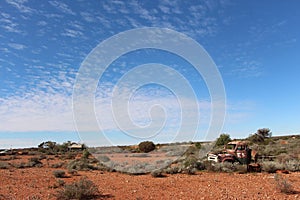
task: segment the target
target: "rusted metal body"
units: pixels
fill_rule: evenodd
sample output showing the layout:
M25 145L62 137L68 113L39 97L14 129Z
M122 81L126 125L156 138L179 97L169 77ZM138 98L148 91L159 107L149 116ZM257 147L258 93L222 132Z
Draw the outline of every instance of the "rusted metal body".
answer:
M238 162L242 164L249 164L251 161L251 149L249 148L247 143L242 141L232 141L234 142L230 142L225 146L224 150L224 154L220 154L220 161L223 162L230 162L235 163L233 162Z
M255 168L256 171L258 167L259 168L260 168L260 164L256 163L257 159L257 155L256 152L251 150L248 145L247 142L243 141L233 141L224 146L224 150L221 152L216 154L210 153L208 155L208 159L209 161L218 162L222 162L220 163L226 162L243 164L247 165L247 168L250 169ZM255 162L253 163L250 162Z

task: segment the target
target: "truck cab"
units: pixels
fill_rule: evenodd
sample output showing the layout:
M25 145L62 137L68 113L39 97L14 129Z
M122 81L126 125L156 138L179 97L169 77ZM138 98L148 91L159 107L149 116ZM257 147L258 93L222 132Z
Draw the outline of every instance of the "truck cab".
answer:
M208 159L209 161L218 162L228 162L233 163L237 162L241 164L249 164L251 161L251 149L249 148L247 143L243 141L233 141L224 146L224 150L221 152L216 154L210 153L208 155Z
M224 150L226 154L228 154L232 155L234 160L233 162L238 162L242 164L249 164L251 160L251 149L249 148L247 143L242 141L232 141L234 142L230 142L226 145Z

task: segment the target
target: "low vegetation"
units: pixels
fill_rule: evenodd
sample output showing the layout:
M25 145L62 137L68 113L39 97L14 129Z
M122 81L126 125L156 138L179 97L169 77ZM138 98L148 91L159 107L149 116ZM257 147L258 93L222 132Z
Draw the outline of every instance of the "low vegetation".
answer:
M0 162L0 169L8 169L9 168L9 164L6 162Z
M294 190L292 185L288 180L284 178L279 174L275 174L274 177L276 185L276 186L280 191L281 192L287 194L291 194L295 193L295 190Z
M208 149L206 143L198 142L191 142L180 144L162 144L156 145L152 142L146 140L138 145L126 147L122 147L122 152L114 148L114 152L105 154L97 153L100 149L94 148L94 155L85 149L74 151L67 151L56 143L49 143L51 149L42 150L42 146L38 149L28 149L20 151L23 154L7 155L0 157L0 169L9 169L11 172L18 171L12 168L50 167L52 172L52 178L57 182L47 187L58 190L56 195L57 199L90 199L103 197L93 182L84 178L74 183L68 184L71 179L76 179L81 178L72 176L82 176L87 172L80 172L88 170L115 171L121 171L127 167L128 174L134 175L138 175L147 173L154 178L166 177L172 174L182 173L191 175L196 174L203 174L199 171L230 173L247 173L247 165L241 165L237 163L226 162L222 163L215 163L207 160L206 155L200 153ZM284 173L295 172L300 171L300 136L272 137L271 129L259 129L256 133L249 136L246 140L250 142L250 147L259 154L259 163L262 167L262 171L268 173L274 173L274 183L279 191L286 194L293 194L295 191L290 182L277 172ZM229 134L221 134L215 144L211 144L213 150L224 151L222 146L232 140ZM142 160L147 162L137 164L133 166L129 165L130 161L119 163L115 162L114 157L116 152L124 155L125 159ZM151 163L148 159L153 158L159 154L165 155L169 158L175 158L167 160L159 158ZM158 169L154 166L165 166ZM105 147L108 152L110 147ZM26 170L17 170L20 171L28 171Z
M146 153L153 151L155 148L155 144L153 142L149 141L143 141L145 142L141 142L138 146L140 151Z
M70 184L64 185L62 189L58 191L58 192L56 195L57 199L60 200L68 200L72 199L77 200L83 200L94 199L101 196L101 194L99 191L97 186L91 181L85 178L83 178L76 182Z
M54 172L53 170L53 175L57 178L62 178L66 177L66 175L65 171L61 170L55 170Z
M164 171L157 169L159 170L155 170L151 172L151 176L154 177L164 177L163 172Z

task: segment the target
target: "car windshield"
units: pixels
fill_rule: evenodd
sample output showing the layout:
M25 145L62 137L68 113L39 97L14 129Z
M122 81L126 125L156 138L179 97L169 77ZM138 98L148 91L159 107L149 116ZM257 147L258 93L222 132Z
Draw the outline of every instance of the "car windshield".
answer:
M228 144L227 146L227 150L228 149L232 150L236 148L234 147L237 145L233 144Z
M245 146L243 145L239 146L238 145L237 150L245 150Z

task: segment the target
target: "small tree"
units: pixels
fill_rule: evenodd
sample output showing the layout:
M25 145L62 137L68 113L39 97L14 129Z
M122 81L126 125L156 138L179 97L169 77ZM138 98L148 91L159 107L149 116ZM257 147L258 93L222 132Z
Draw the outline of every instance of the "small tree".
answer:
M248 138L246 139L253 143L260 143L264 142L264 137L262 137L262 136L255 133L256 134L250 134Z
M261 143L265 141L265 138L271 137L272 135L272 133L270 129L268 128L260 128L262 129L258 129L256 133L252 134L248 137L248 140L252 142L253 143Z
M226 144L231 141L230 135L228 134L222 133L224 134L221 134L217 140L215 145L218 146L222 146Z
M272 133L270 129L268 128L260 128L262 129L258 129L256 133L258 135L262 136L264 138L271 137L272 135Z
M153 151L155 148L155 144L153 142L149 141L143 141L145 142L141 142L138 146L140 151L146 153Z

